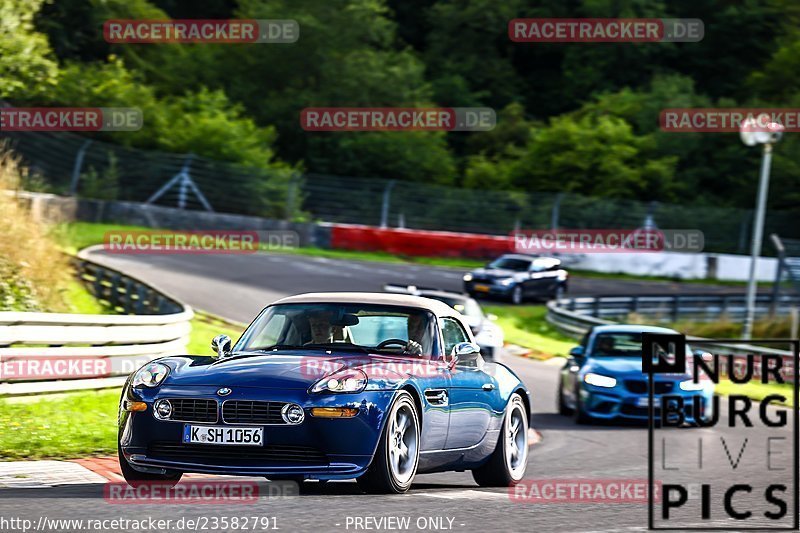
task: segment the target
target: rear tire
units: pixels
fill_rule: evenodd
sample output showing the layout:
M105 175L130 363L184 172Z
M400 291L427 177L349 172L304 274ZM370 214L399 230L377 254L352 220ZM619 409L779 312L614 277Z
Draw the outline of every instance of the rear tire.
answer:
M482 487L506 487L515 485L521 481L524 476L527 467L528 449L528 414L521 398L518 394L514 394L509 401L506 411L497 445L489 459L484 465L472 470L473 479Z
M127 460L122 452L121 447L118 442L118 456L121 472L126 482L132 487L136 488L145 485L157 485L166 488L171 488L178 484L182 476L182 472L172 472L170 471L166 474L156 474L140 472L134 469Z
M413 400L408 392L401 391L389 410L379 443L372 462L365 473L355 480L364 492L376 494L403 493L409 490L416 474L419 460L420 428L419 417Z

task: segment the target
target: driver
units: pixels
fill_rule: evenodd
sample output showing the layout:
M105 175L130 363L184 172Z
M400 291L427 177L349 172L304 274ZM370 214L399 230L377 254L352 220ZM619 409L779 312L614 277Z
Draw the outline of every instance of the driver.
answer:
M311 335L311 341L305 344L328 344L333 342L334 334L334 329L330 322L330 313L324 312L309 313L308 319Z
M408 339L404 352L411 355L422 355L423 351L422 346L422 340L425 334L426 324L425 316L422 314L410 314L407 323L408 335Z
M597 349L597 353L602 354L609 355L613 354L615 347L615 343L613 337L607 336L601 336L598 340Z

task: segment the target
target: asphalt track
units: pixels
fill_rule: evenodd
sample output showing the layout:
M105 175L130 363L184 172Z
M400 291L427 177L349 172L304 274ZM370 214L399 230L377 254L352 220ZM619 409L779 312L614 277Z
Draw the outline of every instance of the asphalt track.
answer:
M507 489L484 489L477 486L468 472L420 475L409 494L393 496L367 496L360 493L354 482L308 483L303 495L268 498L251 505L114 505L97 496L97 487L73 487L69 489L32 489L16 492L0 491L0 517L50 518L109 519L246 517L275 517L281 531L527 531L639 531L647 529L648 504L599 502L545 503L513 499ZM240 321L248 321L261 307L282 295L311 290L377 290L385 282L405 282L458 288L461 271L414 266L334 261L292 256L153 256L103 257L97 253L93 257L154 284L194 306ZM672 522L672 526L735 529L748 524L728 520L723 511L722 492L732 484L746 482L757 488L751 495L738 494L733 501L740 510L751 509L757 515L775 508L764 502L763 486L776 481L789 486L785 496L790 513L794 511L790 412L790 428L769 429L752 417L756 427L748 430L723 424L713 428L659 430L655 437L655 475L660 480L712 485L711 519L701 521L699 491L692 493L679 522ZM502 359L519 374L533 392L534 424L543 437L529 456L527 479L610 480L625 482L647 480L648 468L647 426L579 425L555 412L555 403L559 365L504 355ZM636 291L642 287L639 282L574 279L573 293ZM768 470L766 437L785 437L787 441L773 441L770 467L784 470ZM646 293L683 289L670 283L656 289L648 283ZM787 520L767 523L762 519L761 526L787 525ZM656 507L657 526L670 527L659 519L661 507ZM701 470L697 450L700 440L703 445ZM223 531L208 521L206 531ZM383 517L400 522L377 522ZM700 289L691 284L691 293ZM730 466L740 458L737 468ZM174 526L167 531L181 531Z
M283 296L314 291L381 291L385 283L412 284L460 292L465 269L442 268L413 264L398 264L332 259L287 254L165 255L110 254L101 249L88 253L91 259L139 278L198 309L205 310L233 320L248 323L265 306ZM745 287L673 282L581 277L573 274L570 278L568 296L671 294L680 293L743 293Z

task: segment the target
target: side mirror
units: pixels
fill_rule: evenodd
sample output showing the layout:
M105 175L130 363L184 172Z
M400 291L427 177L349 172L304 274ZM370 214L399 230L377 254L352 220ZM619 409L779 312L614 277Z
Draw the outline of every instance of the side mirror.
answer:
M455 345L451 352L451 367L461 362L472 362L477 361L481 354L480 352L480 348L477 344L470 342L463 342Z
M576 358L583 358L585 354L585 351L583 346L576 346L569 351L569 355Z
M230 353L232 346L232 341L230 337L226 335L222 334L217 336L212 339L211 344L212 350L221 358L226 356Z

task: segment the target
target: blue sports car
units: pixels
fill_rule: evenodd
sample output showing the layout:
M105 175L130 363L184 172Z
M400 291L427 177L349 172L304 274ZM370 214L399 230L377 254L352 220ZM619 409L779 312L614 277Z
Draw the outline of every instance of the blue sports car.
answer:
M604 325L593 327L584 337L579 345L571 350L569 358L561 371L558 393L558 408L561 415L572 414L578 424L588 423L595 419L624 419L647 420L649 415L648 376L642 372L642 332L677 334L673 329L639 325ZM704 381L695 383L688 374L655 374L654 379L654 409L660 417L660 396L666 394L683 397L685 421L690 422L694 420L694 397L699 397L700 416L706 417L711 409L714 388L712 382Z
M443 302L415 296L365 293L315 293L285 298L265 308L232 347L229 337L219 336L211 343L218 356L170 356L149 363L128 378L121 397L119 424L119 460L124 478L133 485L149 482L177 483L184 472L263 476L269 479L320 480L356 478L363 491L395 494L407 491L417 473L470 469L481 486L509 486L523 479L528 459L528 430L531 413L530 394L519 378L503 364L484 362L464 317Z

